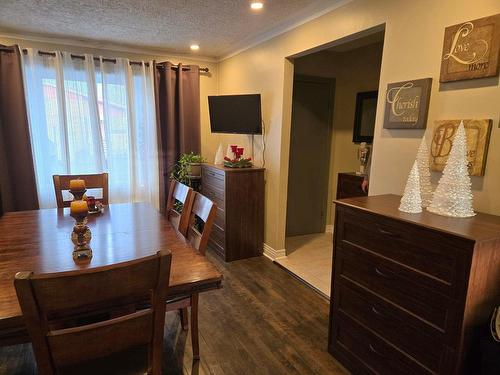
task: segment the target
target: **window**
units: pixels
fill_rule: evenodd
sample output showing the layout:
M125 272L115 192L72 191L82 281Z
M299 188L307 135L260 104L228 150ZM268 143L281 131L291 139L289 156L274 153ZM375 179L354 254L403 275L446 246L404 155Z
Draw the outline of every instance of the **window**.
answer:
M94 60L93 55L87 55L82 59L65 52L57 52L53 55L39 54L36 50L30 49L24 58L25 84L38 195L41 208L55 207L56 203L53 189L52 174L83 174L108 172L111 203L146 201L158 206L158 164L152 64L130 65L127 59L118 59L114 62L101 59Z

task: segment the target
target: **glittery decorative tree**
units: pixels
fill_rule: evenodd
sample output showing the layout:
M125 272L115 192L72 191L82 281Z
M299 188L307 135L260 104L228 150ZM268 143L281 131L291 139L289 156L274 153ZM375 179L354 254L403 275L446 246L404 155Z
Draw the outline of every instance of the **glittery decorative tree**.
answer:
M411 213L418 213L422 212L422 203L420 187L420 180L418 168L418 163L419 162L415 161L411 170L408 177L404 192L399 208L400 211Z
M430 162L429 155L429 151L426 140L424 135L418 150L416 161L417 161L420 183L420 190L422 203L422 207L426 207L430 205L433 196L433 192L431 183L430 178L430 167L429 169Z
M471 182L468 169L466 132L462 121L457 129L446 165L430 205L427 210L434 213L445 216L458 217L470 217L475 215L472 205L473 201L473 197L471 189Z

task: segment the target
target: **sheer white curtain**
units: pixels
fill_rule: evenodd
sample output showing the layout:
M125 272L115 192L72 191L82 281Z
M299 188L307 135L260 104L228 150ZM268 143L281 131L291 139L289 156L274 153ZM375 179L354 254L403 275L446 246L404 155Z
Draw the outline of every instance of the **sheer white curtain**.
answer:
M39 54L37 50L29 49L23 61L27 101L38 194L41 208L56 207L52 178L52 174L68 174L109 173L110 202L114 203L143 201L150 202L158 207L158 163L152 63L131 64L125 59L117 59L115 63L101 58L95 61L93 55L85 55L82 59L65 52L57 52L53 55Z

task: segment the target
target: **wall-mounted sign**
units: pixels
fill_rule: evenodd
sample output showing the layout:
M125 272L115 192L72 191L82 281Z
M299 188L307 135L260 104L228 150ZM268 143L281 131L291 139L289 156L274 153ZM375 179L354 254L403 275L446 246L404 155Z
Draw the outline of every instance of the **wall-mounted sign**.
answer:
M499 71L500 29L500 14L483 18L447 27L445 31L441 67L440 82L446 82L489 77L498 75Z
M492 126L492 120L487 119L481 120L463 120L467 139L467 154L469 174L473 176L484 176L489 142ZM436 171L442 171L446 163L453 141L457 128L462 120L440 120L435 122L435 126L431 146L431 170Z
M432 81L432 78L421 79L389 84L385 99L385 115L384 128L391 129L424 129L426 125Z

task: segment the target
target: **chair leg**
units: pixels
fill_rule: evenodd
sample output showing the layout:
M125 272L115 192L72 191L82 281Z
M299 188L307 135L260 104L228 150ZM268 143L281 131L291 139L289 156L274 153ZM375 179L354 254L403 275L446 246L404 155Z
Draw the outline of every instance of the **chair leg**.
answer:
M184 330L188 330L188 311L187 307L186 307L179 309L179 310L181 322L181 325L183 329Z
M198 294L196 293L191 296L191 336L193 356L193 360L200 360L199 348L199 344L198 321Z

